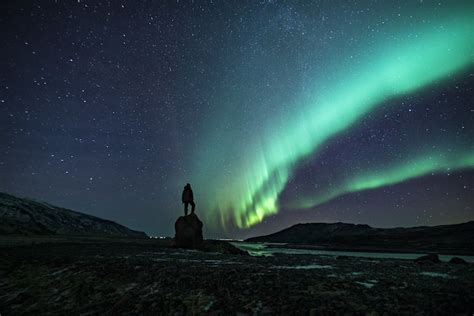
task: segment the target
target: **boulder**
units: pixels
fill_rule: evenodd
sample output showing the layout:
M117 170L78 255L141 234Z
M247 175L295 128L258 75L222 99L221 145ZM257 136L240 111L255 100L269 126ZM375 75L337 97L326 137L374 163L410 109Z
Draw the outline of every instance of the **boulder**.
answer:
M416 258L415 261L416 263L421 264L433 264L441 262L437 254L429 254Z
M234 246L228 242L224 241L216 240L206 240L203 244L201 250L205 252L214 252L223 254L240 255L249 255L247 251L244 251Z
M191 215L182 216L178 218L175 224L175 235L173 245L174 247L183 248L191 248L195 249L200 248L203 242L203 235L202 230L203 224L195 213L189 214Z
M449 263L454 264L469 264L463 259L458 257L454 257L450 259Z

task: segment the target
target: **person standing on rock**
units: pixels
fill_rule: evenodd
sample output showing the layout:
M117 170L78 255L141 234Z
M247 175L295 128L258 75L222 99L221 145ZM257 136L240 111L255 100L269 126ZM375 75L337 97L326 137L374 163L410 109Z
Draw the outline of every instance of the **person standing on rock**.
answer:
M194 214L195 210L195 204L193 200L193 192L189 183L187 183L184 188L182 195L182 203L184 203L184 208L185 216L187 215L188 211L188 204L190 204L192 208L191 210L191 214Z

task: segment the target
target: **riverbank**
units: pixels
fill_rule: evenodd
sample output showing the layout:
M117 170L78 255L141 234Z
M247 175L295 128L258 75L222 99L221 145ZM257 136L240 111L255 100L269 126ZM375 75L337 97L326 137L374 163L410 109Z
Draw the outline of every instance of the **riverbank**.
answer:
M474 256L470 255L461 255L450 253L448 250L445 255L434 251L426 252L417 252L413 251L409 252L402 252L402 250L397 251L392 249L385 251L381 249L370 249L364 250L357 248L320 247L309 245L310 246L302 245L283 244L261 243L236 242L230 243L241 249L248 251L251 255L258 256L265 256L277 254L298 255L338 256L358 257L363 258L388 259L395 259L414 260L419 257L430 253L438 255L440 260L446 262L450 261L453 257L461 258L467 262L474 263Z
M156 314L174 315L203 314L223 315L240 313L240 315L303 314L354 314L367 315L432 313L473 315L474 309L474 264L460 265L445 263L421 265L409 260L377 259L336 256L275 254L267 257L255 257L169 248L166 240L122 241L80 241L71 239L53 242L27 243L20 245L0 246L0 311L1 315L24 314L133 314L137 315Z

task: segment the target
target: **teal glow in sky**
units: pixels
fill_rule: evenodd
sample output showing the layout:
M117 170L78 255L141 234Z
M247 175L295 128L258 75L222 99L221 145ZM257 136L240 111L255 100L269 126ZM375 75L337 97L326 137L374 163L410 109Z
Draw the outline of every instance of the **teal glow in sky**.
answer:
M205 201L206 217L208 222L217 225L247 228L260 222L269 216L279 212L279 196L300 162L310 156L317 155L320 147L329 143L341 133L354 126L385 101L398 96L412 94L450 76L454 76L472 67L474 60L474 10L445 9L441 15L427 11L418 16L416 21L407 26L407 17L392 25L385 37L378 37L372 42L359 46L367 48L353 59L346 56L344 50L326 60L314 59L322 70L326 64L325 76L315 75L313 86L305 89L304 96L280 100L279 104L266 105L266 114L262 115L256 110L256 114L261 120L259 127L251 126L251 138L243 124L239 129L216 133L209 138L195 165L201 168L195 175L198 184L205 189L206 195L215 197ZM427 157L437 155L436 151L413 157L396 165L388 165L383 169L373 173L369 170L361 174L349 174L339 187L322 195L316 192L314 197L306 197L293 205L300 208L315 206L342 194L389 185L449 168L462 169L474 166L472 146L461 149L462 155L439 160ZM243 96L240 104L233 104L228 106L244 107L250 101L252 106L258 107L258 102L248 100ZM431 22L426 22L422 16Z
M416 155L414 160L405 161L397 165L391 166L390 165L379 171L369 170L352 176L343 183L339 184L335 188L321 192L319 191L313 192L312 196L305 199L301 199L293 204L288 205L288 207L300 209L315 207L329 201L342 195L363 190L374 189L381 187L395 184L432 173L449 173L454 172L460 169L471 168L474 166L474 153L467 151L463 155L449 156L443 154L450 151L445 149L438 153L434 151L426 155Z
M451 224L474 219L474 109L474 4L473 0L434 1L267 1L241 0L237 1L136 1L122 2L44 1L39 5L32 1L7 1L2 8L3 33L0 69L0 192L27 197L118 222L151 235L173 236L175 219L184 213L180 197L184 184L192 183L197 213L204 223L204 237L244 237L273 232L299 222L340 221L386 227Z

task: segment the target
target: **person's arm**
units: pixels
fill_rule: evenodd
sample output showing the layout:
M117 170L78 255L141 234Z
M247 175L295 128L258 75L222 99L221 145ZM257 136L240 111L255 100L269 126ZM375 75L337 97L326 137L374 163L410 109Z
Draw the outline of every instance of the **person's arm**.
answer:
M185 194L185 190L183 190L182 195L182 203L184 203Z
M190 195L191 201L194 201L193 195L193 191L191 189L190 191Z

